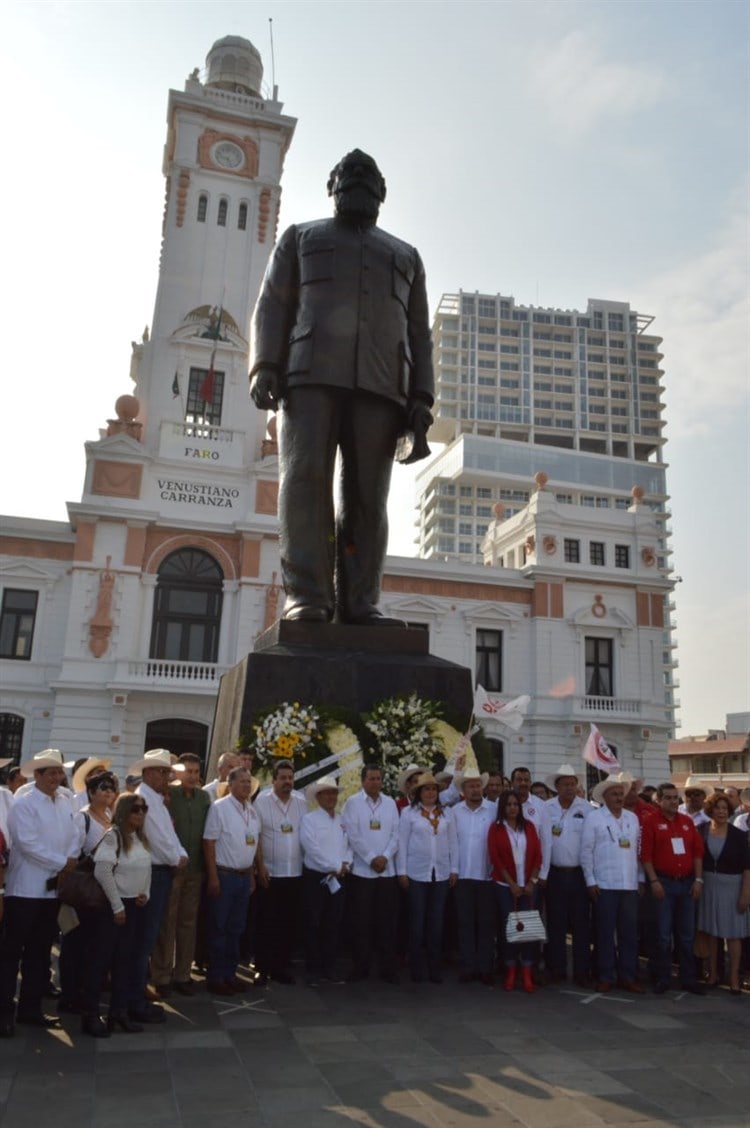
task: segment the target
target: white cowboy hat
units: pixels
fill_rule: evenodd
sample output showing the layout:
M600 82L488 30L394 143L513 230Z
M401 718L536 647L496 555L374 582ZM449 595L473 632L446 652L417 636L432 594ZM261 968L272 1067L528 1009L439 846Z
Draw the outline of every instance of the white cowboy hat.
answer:
M12 758L0 758L0 769L4 768L12 763Z
M59 749L48 748L35 754L32 759L21 767L22 774L30 779L36 770L41 770L52 767L64 768L63 756Z
M703 792L705 797L707 798L714 793L714 788L710 785L701 781L698 777L692 776L688 776L683 786L683 793L689 790L694 790Z
M335 790L337 793L340 789L338 781L332 776L324 776L308 785L305 791L305 796L308 801L317 798L318 793L324 790Z
M464 783L468 780L481 780L482 792L487 785L489 778L489 772L480 773L476 768L470 767L462 773L456 773L454 779L454 785L458 791L463 792Z
M72 777L71 785L74 792L81 793L85 791L86 787L86 777L97 769L104 771L108 770L111 765L111 760L98 757L89 757L81 764Z
M551 774L547 775L544 779L545 786L550 790L557 791L557 780L562 777L574 777L579 785L581 781L579 775L571 764L565 763L560 766L556 771Z
M398 789L402 794L407 795L406 784L407 780L413 776L420 774L427 770L423 767L412 762L398 774L397 781L397 785Z
M592 792L592 799L599 804L603 804L605 792L615 786L623 786L627 792L634 778L630 773L625 772L621 772L613 775L610 775L596 785Z
M172 755L167 749L155 749L145 753L143 759L130 766L130 773L134 774L145 770L149 768L167 768L179 772L184 771L184 765L177 763L172 764Z

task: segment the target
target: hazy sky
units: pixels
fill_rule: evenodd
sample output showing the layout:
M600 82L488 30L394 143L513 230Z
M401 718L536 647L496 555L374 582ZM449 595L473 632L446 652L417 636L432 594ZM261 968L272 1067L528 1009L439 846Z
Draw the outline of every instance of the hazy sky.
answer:
M2 15L2 69L6 101L6 163L2 184L6 383L11 395L1 452L2 512L61 520L82 489L84 440L97 438L119 394L129 390L129 344L151 320L156 285L164 188L161 168L168 87L180 88L217 38L241 34L257 45L272 83L268 19L273 18L276 81L286 112L300 119L284 173L281 224L328 214L325 178L338 157L356 145L375 155L389 183L382 225L418 246L426 264L431 305L457 288L515 295L518 302L584 309L589 296L622 300L655 317L652 329L664 338L674 565L682 580L676 591L682 733L723 726L725 713L750 707L749 527L748 108L749 11L747 0L583 0L480 2L224 2L5 2ZM390 550L409 553L409 507L401 504Z

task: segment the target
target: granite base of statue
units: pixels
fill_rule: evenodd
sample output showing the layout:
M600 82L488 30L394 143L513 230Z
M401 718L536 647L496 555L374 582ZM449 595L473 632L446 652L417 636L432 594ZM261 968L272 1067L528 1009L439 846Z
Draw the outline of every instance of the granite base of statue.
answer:
M415 693L419 697L441 703L448 722L466 726L472 713L473 695L471 670L429 654L429 633L417 628L394 626L356 626L279 620L256 640L254 650L221 678L214 720L209 763L209 775L221 753L235 748L241 731L257 721L261 713L287 702L366 713L381 700Z

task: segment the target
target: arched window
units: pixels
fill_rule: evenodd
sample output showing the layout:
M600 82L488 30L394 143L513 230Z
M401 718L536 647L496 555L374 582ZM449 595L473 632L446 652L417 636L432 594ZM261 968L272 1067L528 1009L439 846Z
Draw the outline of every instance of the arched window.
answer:
M197 220L198 222L203 223L206 221L208 198L206 194L201 194L198 199Z
M227 223L228 201L222 198L219 202L217 218L217 225L224 227Z
M185 548L170 554L163 562L159 570L155 595L150 658L178 661L213 663L217 661L222 600L223 573L214 559L207 553L197 548Z
M238 229L242 230L246 230L247 224L247 220L248 208L246 203L242 203L239 205L238 218Z
M190 752L201 757L203 778L205 778L205 766L208 748L208 725L180 718L164 718L149 723L146 728L144 752L156 748L165 748L177 756Z
M0 759L10 758L14 765L20 761L24 727L24 718L12 713L0 713Z

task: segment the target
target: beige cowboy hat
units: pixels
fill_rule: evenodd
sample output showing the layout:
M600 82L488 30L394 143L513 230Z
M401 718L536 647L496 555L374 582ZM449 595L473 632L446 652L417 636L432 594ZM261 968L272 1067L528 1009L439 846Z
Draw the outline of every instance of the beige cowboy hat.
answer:
M408 794L406 786L407 782L410 778L426 771L425 767L412 763L402 770L397 777L397 786L399 791L404 795Z
M568 763L564 763L554 772L544 777L544 783L547 788L553 791L557 791L557 780L562 777L574 777L580 786L581 781L579 776L572 765Z
M613 775L610 775L596 785L592 792L592 799L599 804L603 804L605 793L614 786L624 786L626 793L635 778L629 773L625 772L621 772Z
M0 769L4 768L12 763L12 758L0 758Z
M480 773L476 768L471 767L466 769L463 773L456 773L454 779L454 784L457 790L462 793L464 784L468 780L481 780L482 792L487 785L489 778L489 772Z
M688 776L682 788L684 794L688 790L702 791L704 795L707 798L714 793L714 788L710 785L702 781L698 777Z
M89 757L78 768L73 775L71 783L72 790L77 793L81 793L85 791L86 787L86 778L97 769L100 771L107 771L111 765L111 760L98 757Z
M48 748L35 754L30 761L21 766L21 770L23 775L30 779L35 771L52 767L56 767L64 770L64 766L63 755L59 749Z
M439 788L439 782L433 774L429 771L423 771L417 778L412 787L412 794L415 794L425 786L433 785Z
M180 772L184 771L184 765L172 762L172 755L167 749L155 749L145 753L143 759L139 761L130 767L130 772L134 774L152 768L168 768L173 771Z
M334 790L339 793L340 786L337 780L332 776L324 776L308 785L305 791L305 796L308 801L316 799L319 793L324 790Z

